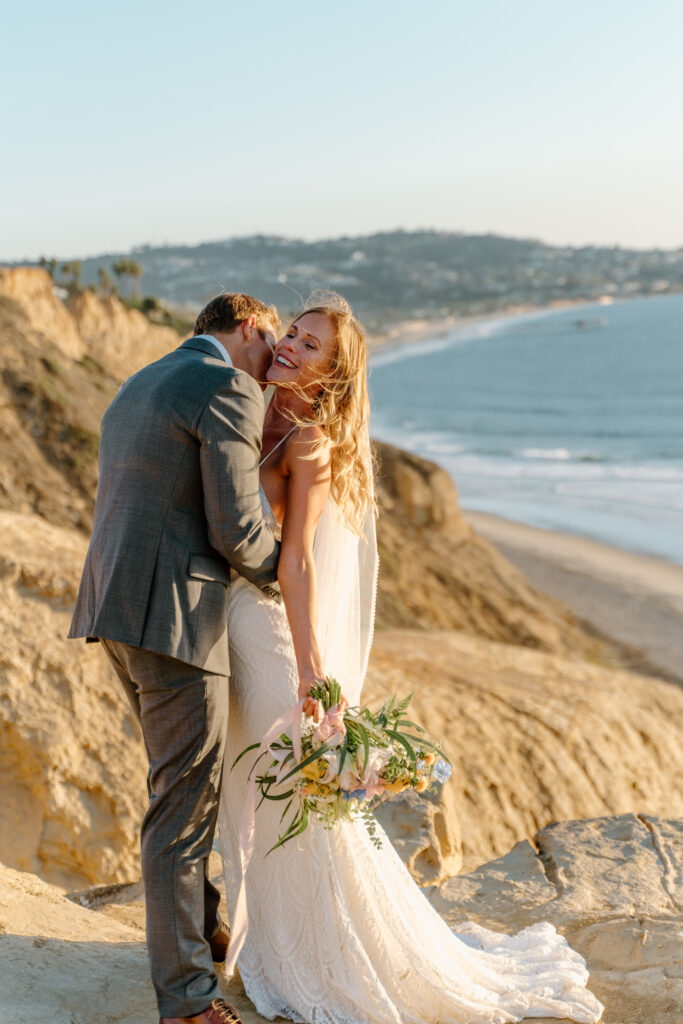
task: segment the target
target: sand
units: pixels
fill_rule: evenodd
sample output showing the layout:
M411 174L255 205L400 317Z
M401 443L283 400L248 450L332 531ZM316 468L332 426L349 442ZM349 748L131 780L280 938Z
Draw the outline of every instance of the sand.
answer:
M589 623L600 632L635 649L634 665L683 685L683 567L658 558L629 552L591 539L529 526L482 512L464 511L465 518L476 530L495 545L505 557L521 570L534 587L565 602L582 621Z

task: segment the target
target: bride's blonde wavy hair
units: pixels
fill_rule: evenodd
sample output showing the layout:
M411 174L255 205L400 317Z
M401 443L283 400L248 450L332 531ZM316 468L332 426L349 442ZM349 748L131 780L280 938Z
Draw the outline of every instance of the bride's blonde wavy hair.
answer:
M330 320L335 331L336 345L331 364L323 377L312 386L318 390L310 415L304 419L290 412L292 420L302 427L314 423L322 429L322 435L314 444L308 458L313 458L321 449L329 452L331 476L331 494L349 528L357 533L361 532L364 517L369 507L375 508L373 477L373 461L369 443L369 401L367 381L367 349L364 331L345 299L336 293L325 291L311 296L306 307L293 322L310 313L322 314ZM295 385L289 385L309 402L311 397Z

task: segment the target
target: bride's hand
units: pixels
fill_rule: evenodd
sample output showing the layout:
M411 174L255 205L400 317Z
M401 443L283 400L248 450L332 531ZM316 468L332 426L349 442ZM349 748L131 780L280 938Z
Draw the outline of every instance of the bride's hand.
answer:
M305 716L311 717L317 720L321 718L323 709L320 701L304 694L303 712Z
M303 713L308 716L313 718L317 721L323 718L324 710L322 703L304 693ZM348 708L349 704L348 700L342 695L339 704L339 708L342 713Z

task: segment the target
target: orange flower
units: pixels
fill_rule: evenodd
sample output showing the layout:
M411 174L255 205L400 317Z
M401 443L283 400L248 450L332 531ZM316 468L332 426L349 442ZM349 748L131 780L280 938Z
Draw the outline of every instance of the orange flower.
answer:
M404 779L399 778L391 782L384 782L384 787L387 792L395 794L399 793L405 789L407 785Z

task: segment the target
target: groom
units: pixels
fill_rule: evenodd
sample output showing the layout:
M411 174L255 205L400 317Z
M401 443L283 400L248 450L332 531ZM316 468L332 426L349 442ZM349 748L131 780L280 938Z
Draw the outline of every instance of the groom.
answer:
M212 1024L240 1020L221 998L212 961L224 959L228 935L218 915L219 894L205 876L215 830L227 725L229 668L226 611L231 567L272 595L280 546L262 519L258 472L264 404L261 386L272 358L278 323L276 310L245 294L223 294L212 300L197 318L194 337L166 356L139 371L124 384L103 418L99 458L99 480L92 535L69 636L100 640L140 722L149 762L149 804L141 829L142 868L147 910L147 944L162 1024L181 1021Z

